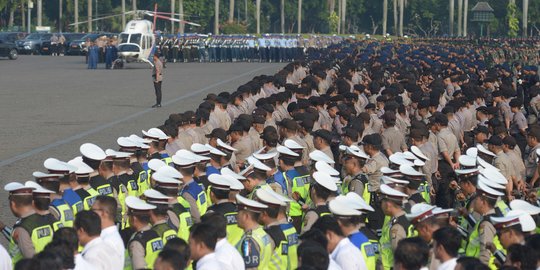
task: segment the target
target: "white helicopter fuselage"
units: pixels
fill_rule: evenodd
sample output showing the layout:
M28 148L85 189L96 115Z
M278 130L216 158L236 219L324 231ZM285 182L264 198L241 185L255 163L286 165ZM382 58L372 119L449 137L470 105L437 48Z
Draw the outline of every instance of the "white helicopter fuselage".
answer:
M149 58L152 51L152 48L155 42L155 37L153 31L153 27L152 22L145 20L131 20L126 25L124 31L120 34L119 38L118 53L119 57L127 62L143 62L150 63Z

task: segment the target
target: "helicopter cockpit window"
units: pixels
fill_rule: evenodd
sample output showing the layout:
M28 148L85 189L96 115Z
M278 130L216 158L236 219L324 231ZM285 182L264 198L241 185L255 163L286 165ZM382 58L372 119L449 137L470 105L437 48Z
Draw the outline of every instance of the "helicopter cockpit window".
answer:
M141 38L141 34L131 34L130 40L129 43L140 44Z
M120 34L119 37L119 44L123 43L127 43L128 42L129 34Z

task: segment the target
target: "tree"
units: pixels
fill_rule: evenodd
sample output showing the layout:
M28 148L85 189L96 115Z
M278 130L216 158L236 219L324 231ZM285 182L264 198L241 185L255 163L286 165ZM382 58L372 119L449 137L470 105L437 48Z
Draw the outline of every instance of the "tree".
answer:
M462 22L463 8L463 0L457 0L458 2L458 12L457 21L458 19L457 26L458 30L457 33L458 36L462 36L462 26L463 20Z
M334 10L330 14L329 19L328 17L330 32L332 34L337 34L338 30L338 24L340 19Z
M398 14L398 1L400 0L393 0L393 26L394 24L393 31L395 36L398 36L398 19L399 21Z
M403 37L403 25L404 17L403 19L404 13L404 4L405 6L404 0L399 0L399 36L402 37Z
M449 0L449 35L452 36L454 35L454 0Z
M528 34L527 32L528 30L528 11L529 1L527 0L523 0L522 5L523 5L522 10L522 34L525 38Z
M388 0L383 0L383 12L382 25L383 23L382 30L384 36L387 32L387 26L388 8Z
M219 0L214 0L215 4L215 8L214 10L215 14L214 23L214 29L213 33L216 35L219 35L219 15L220 7Z
M285 33L285 0L281 0L280 3L280 23L281 33Z
M235 4L235 0L229 0L229 13L228 22L229 24L233 23L234 19L234 12Z
M511 37L517 37L519 29L519 21L516 14L517 8L516 4L512 2L509 2L507 6L507 10L508 10L507 14L508 30L508 36Z
M301 34L302 32L302 0L298 0L298 11L297 9L298 15L298 22L297 20L298 28L298 34Z

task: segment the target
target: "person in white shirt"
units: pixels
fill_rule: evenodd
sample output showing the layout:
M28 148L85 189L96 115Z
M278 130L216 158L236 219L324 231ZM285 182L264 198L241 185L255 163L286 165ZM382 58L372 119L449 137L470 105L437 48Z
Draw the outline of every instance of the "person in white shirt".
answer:
M428 268L426 266L428 263L430 250L428 245L425 241L418 237L414 237L410 238L401 239L394 252L394 261L393 270L412 270L419 269L423 270Z
M223 268L222 264L218 261L214 252L216 246L217 240L217 235L213 226L208 224L200 223L192 226L190 230L189 244L191 253L192 260L197 262L195 270L214 270Z
M122 262L122 266L123 268L125 257L125 248L124 243L115 224L115 217L117 210L117 204L116 200L112 197L103 195L98 195L92 207L92 211L96 213L100 217L101 221L101 232L100 237L106 242L112 246L116 252L117 259Z
M1 245L0 246L0 270L11 270L12 268L13 267L11 258L5 248Z
M161 252L160 252L154 264L154 270L184 270L188 266L188 262L177 250L171 249L165 249Z
M461 236L460 232L456 229L452 227L444 227L439 229L433 233L433 251L437 259L441 261L442 264L436 270L454 270L457 264L457 259L458 251L460 247L461 243ZM429 270L435 270L434 268Z
M311 228L317 229L323 232L328 240L327 249L330 254L330 256L343 270L364 269L368 270L365 261L360 251L343 233L337 221L334 217L326 215L319 218Z
M75 218L74 227L78 235L79 243L83 248L81 254L83 259L87 262L92 265L93 269L114 270L123 270L123 261L119 260L117 256L114 248L100 237L101 231L101 221L98 215L92 211L80 211Z
M224 216L216 212L210 212L201 217L202 224L207 224L214 227L217 235L217 241L215 249L215 255L217 259L222 265L222 270L245 270L245 265L244 260L239 253L236 248L231 245L226 239L227 233L226 229L227 221Z

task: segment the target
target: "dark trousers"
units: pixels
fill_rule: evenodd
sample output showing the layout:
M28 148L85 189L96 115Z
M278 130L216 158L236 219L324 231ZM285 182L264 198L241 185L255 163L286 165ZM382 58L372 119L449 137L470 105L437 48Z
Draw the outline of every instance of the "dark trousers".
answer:
M449 186L450 182L455 179L454 171L451 166L447 162L443 160L438 160L438 166L441 177L437 183L436 198L436 205L442 208L453 208L454 200L454 194L453 190Z
M525 158L525 149L527 145L526 137L520 133L516 133L512 135L516 140L517 145L520 149L522 154L522 158Z
M162 81L156 82L155 80L154 82L154 86L156 98L156 104L161 104L162 96L162 91L161 89Z

